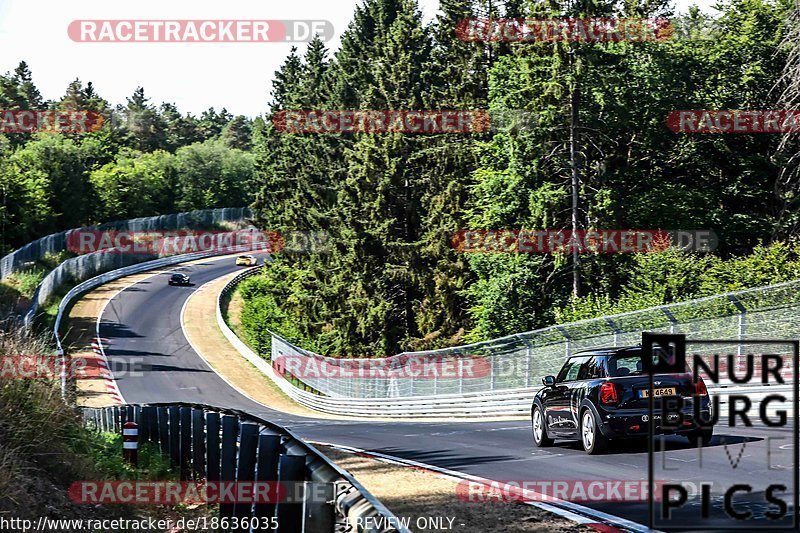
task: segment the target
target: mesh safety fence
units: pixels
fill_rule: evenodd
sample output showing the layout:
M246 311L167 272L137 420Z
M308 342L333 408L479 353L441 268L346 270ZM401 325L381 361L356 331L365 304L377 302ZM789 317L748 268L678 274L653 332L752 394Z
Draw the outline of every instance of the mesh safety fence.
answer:
M373 398L479 393L539 387L543 376L557 374L566 356L582 350L639 345L642 331L684 333L689 338L749 340L758 339L796 339L800 330L800 280L779 284L555 326L478 343L439 350L402 353L391 357L377 359L352 359L325 357L300 348L273 333L271 351L272 366L281 374L300 380L319 392L334 397ZM732 349L740 356L746 351L758 350L758 346L741 344Z

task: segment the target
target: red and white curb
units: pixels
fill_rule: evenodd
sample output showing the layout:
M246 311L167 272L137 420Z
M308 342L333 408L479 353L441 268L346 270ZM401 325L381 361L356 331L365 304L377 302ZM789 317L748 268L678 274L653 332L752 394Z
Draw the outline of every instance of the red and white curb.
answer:
M646 533L659 533L644 525L568 501L555 499L551 496L547 497L552 503L532 500L545 499L534 491L524 490L529 496L529 500L522 503L534 506L553 513L566 519L604 533L629 532ZM488 487L496 487L499 482L488 479L398 457L347 446L315 441L309 441L313 445L326 446L345 452L440 475L457 480L465 480L486 485ZM519 487L508 485L509 492L520 491Z
M92 350L98 357L97 364L99 368L99 373L104 379L106 391L115 403L120 404L124 403L123 399L112 373L109 368L107 358L104 349L108 342L108 338L104 338L97 335L91 344Z

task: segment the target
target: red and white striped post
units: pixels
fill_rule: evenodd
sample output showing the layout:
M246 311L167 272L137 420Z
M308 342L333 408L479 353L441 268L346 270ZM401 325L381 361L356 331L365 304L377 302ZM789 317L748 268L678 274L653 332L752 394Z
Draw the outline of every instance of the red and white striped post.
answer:
M138 467L138 425L133 422L126 422L123 427L123 458L134 467Z

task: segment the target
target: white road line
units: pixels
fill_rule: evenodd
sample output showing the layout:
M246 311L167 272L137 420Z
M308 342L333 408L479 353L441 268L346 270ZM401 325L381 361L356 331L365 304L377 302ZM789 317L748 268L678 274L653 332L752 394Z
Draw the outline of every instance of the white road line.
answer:
M651 530L647 526L613 515L571 502L557 499L551 496L545 496L529 490L522 491L530 496L530 500L547 499L553 503L546 503L539 501L527 501L523 503L547 510L570 520L585 524L598 522L625 530L640 533L658 533L657 530ZM315 441L308 441L313 445L326 446L345 451L389 460L401 465L423 469L449 476L456 479L473 481L479 483L490 485L500 483L493 480L399 457L342 445Z

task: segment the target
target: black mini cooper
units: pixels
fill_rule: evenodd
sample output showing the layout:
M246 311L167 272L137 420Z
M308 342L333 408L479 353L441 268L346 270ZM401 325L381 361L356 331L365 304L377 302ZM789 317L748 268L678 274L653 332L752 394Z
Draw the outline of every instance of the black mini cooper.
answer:
M538 447L550 447L555 439L580 440L586 452L590 454L600 453L606 449L610 440L632 438L648 438L650 417L649 402L650 387L648 374L643 370L641 347L594 350L575 354L567 359L557 377L547 376L542 379L544 386L535 396L532 408L532 426L534 441ZM682 374L658 374L653 376L654 432L660 434L679 434L688 437L690 441L708 444L712 438L713 428L708 422L710 418L708 392L701 376L695 381L689 372ZM679 396L683 398L682 421L674 409L668 409L668 423L663 428L661 422L662 402L671 398L677 402ZM695 410L694 401L700 403Z
M174 273L169 277L168 284L171 285L175 285L179 286L183 285L187 286L190 285L190 278L188 275L181 273Z

